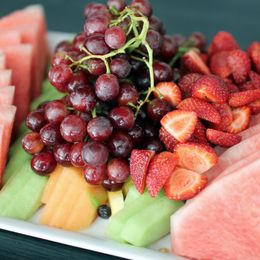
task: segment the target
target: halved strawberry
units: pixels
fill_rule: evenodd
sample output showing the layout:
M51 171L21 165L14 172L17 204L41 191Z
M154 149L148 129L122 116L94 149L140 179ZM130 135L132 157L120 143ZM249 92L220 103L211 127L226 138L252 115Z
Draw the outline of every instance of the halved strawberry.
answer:
M197 117L196 113L187 111L175 110L166 114L161 120L161 124L166 130L169 133L176 139L180 142L184 142L188 140L191 136L193 133L197 123Z
M171 82L161 82L156 85L154 93L156 97L161 98L161 97L167 102L173 106L177 106L181 101L181 91L180 89L175 83Z
M202 77L202 75L197 73L189 73L179 79L178 84L179 88L181 89L182 95L184 98L191 97L192 91L193 86L196 81Z
M232 72L228 64L227 57L228 59L229 52L227 51L221 51L216 53L211 57L210 62L210 70L211 70L213 74L217 75L222 78L227 78L231 73Z
M147 176L146 181L146 186L149 192L152 197L155 197L162 188L172 172L174 171L177 165L178 157L174 154L170 152L162 152L162 153L155 155L150 162Z
M213 55L215 53L222 51L229 51L237 49L239 49L239 46L233 36L229 33L224 31L220 31L213 38L208 50L209 54L209 55Z
M182 168L177 167L171 175L167 181L164 186L165 195L170 199L175 200L187 200L192 198L202 190L207 184L207 177L196 172Z
M224 104L227 100L229 95L228 90L226 84L222 79L217 76L213 75L204 75L198 80L194 83L192 90L192 97L196 97L202 99L215 103Z
M228 64L232 72L232 76L233 76L235 82L238 84L244 83L246 80L248 75L251 68L251 63L248 55L245 51L239 50L234 50L230 52L228 58L227 57Z
M232 107L238 107L246 105L259 99L260 99L260 89L255 89L253 90L248 90L235 93L232 93L230 96L229 101L229 105Z
M222 80L226 81L225 82L229 93L233 93L241 91L240 90L237 85L235 85L231 79L227 78L226 78Z
M250 46L248 47L247 51L253 63L254 67L256 71L256 72L260 74L260 42L252 42Z
M131 178L135 186L139 193L143 194L145 187L146 176L148 171L148 168L150 161L155 154L155 152L151 150L140 150L134 149L131 154L130 161L130 172Z
M191 49L188 52L183 55L181 61L185 68L192 72L203 74L210 74L210 71L206 64L205 64L201 58L198 53Z
M244 130L248 128L250 122L251 112L249 107L247 106L242 106L244 107L239 107L235 109L232 110L233 120L231 124L226 128L227 132L235 134L239 133Z
M159 133L159 137L160 139L164 144L167 150L173 152L174 150L175 145L180 142L172 136L164 127L161 127Z
M248 105L251 111L251 114L254 115L259 114L260 112L260 99L257 100L253 102Z
M192 142L204 144L208 144L208 142L206 136L206 129L204 125L202 124L200 120L198 120L193 134L189 140L188 141L188 142Z
M221 120L219 124L210 123L210 126L215 129L217 130L226 131L227 127L232 123L233 119L232 111L228 104L213 104L213 105L219 113L221 117Z
M199 118L206 120L210 122L217 123L217 124L220 123L221 119L219 112L213 107L213 105L204 100L202 100L198 98L188 98L184 100L177 106L178 109L188 111L192 111L196 113Z
M206 134L209 141L213 144L223 147L230 147L240 142L242 138L238 135L236 134L228 133L212 129L208 128L210 129L207 129Z
M184 143L182 144L177 144L175 148L175 151L178 156L179 160L178 161L178 166L179 166L183 168L194 171L198 173L202 173L206 171L212 167L217 163L218 159L217 155L214 149L211 147L207 145L200 144L194 143Z

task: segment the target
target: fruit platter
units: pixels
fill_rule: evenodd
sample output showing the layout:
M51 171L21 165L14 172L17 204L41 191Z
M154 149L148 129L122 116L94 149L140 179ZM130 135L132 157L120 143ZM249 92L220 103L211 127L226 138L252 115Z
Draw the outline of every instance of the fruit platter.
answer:
M0 18L0 163L1 188L0 193L0 228L19 233L69 245L131 259L206 259L217 260L260 259L260 188L260 42L254 41L244 51L230 32L220 31L207 41L202 33L195 32L187 36L179 34L168 35L148 0L133 0L128 4L123 0L108 0L106 4L88 3L82 12L85 20L78 33L72 34L48 32L43 9L40 5L29 6Z

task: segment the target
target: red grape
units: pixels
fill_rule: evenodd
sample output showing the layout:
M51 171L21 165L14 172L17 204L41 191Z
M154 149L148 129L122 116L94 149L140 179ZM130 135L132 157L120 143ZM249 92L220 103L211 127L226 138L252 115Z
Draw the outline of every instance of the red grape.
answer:
M33 111L28 114L26 120L26 126L30 129L35 132L39 132L43 126L47 123L44 116L44 112L43 111L35 110L37 111Z
M74 73L69 83L68 84L67 88L70 93L74 91L79 88L88 87L88 79L86 75L83 71L79 71Z
M122 47L125 44L126 40L126 35L123 29L119 26L114 26L110 28L108 28L105 32L105 41L108 46L112 49L118 49Z
M204 51L207 43L206 40L205 36L202 33L198 32L193 32L188 39L189 42L190 40L193 44L191 45L201 50L202 51Z
M172 35L172 38L175 43L178 47L183 44L185 43L186 39L183 35L179 34L176 34Z
M66 95L62 98L62 102L67 106L72 107L72 105L70 101L70 96L69 95Z
M62 64L68 65L72 63L71 62L70 60L66 58L66 54L67 56L66 52L60 51L55 53L54 53L51 60L51 64L52 66L56 66Z
M159 61L157 61L153 63L154 75L155 82L159 82L172 81L173 77L173 73L171 67L166 63Z
M154 30L162 34L163 34L164 31L162 22L161 21L158 17L154 16L151 16L149 19L149 25L150 29Z
M53 146L61 143L62 141L62 137L59 130L59 124L55 123L47 123L40 131L41 139L44 144L48 146Z
M165 35L163 38L162 44L161 47L160 54L164 60L168 61L174 56L177 51L178 47L177 43L174 41L173 37L169 36L170 35Z
M48 103L45 108L45 117L48 122L56 123L60 123L69 113L64 102L63 102L59 100L55 100Z
M148 123L145 123L143 127L144 135L145 138L147 139L151 139L156 137L157 135L158 137L159 132L158 134L158 130L155 126Z
M137 7L139 11L143 13L144 15L148 17L151 16L152 13L152 9L150 5L149 0L134 0L131 2L131 6L133 6Z
M35 154L38 153L43 150L44 146L43 142L41 141L41 137L39 133L33 132L27 134L23 137L22 142L23 149L27 152L31 154Z
M84 167L84 175L85 179L89 184L96 185L100 185L104 181L107 176L107 168L106 164L99 166L92 166L88 164Z
M73 40L72 44L74 48L75 49L79 51L81 51L81 49L83 46L86 40L86 35L84 33L80 33L76 35Z
M87 67L88 71L91 75L98 76L104 74L106 71L106 67L104 63L101 59L90 59L84 62L84 63Z
M134 78L135 82L135 85L136 83L138 89L144 90L148 90L146 89L149 88L150 84L150 80L149 73L148 74L147 70L143 69L139 71L135 74Z
M90 113L81 112L80 114L80 118L83 119L87 124L92 118L92 117Z
M144 149L147 150L152 150L156 152L157 153L159 153L163 151L164 149L164 147L162 143L158 138L153 138L155 139L151 139L147 141L146 142L144 145Z
M88 19L87 19L84 25L84 32L85 32L87 36L94 35L92 34L99 33L104 34L107 28L108 28L109 22L108 18L104 16L94 16Z
M160 121L163 116L172 110L172 108L169 103L166 102L162 100L158 99L155 99L151 101L147 104L147 113L149 118L153 121Z
M57 163L61 164L61 165L66 167L71 166L70 152L71 148L72 145L68 143L64 144L61 144L54 147L53 151L55 160L57 161Z
M129 83L124 83L120 85L120 90L119 94L117 98L117 101L118 105L122 106L126 106L130 103L134 104L138 104L137 103L139 96L139 94L135 87Z
M131 71L131 65L126 59L120 58L114 58L110 63L110 68L112 73L116 75L117 77L122 78L127 78L129 75Z
M134 145L140 145L143 140L144 136L144 133L142 128L139 123L138 125L137 122L134 126L128 133L131 138Z
M82 150L85 143L81 142L80 142L72 145L70 152L70 156L71 164L76 167L84 167L86 164L83 159L82 156Z
M109 53L110 50L105 41L104 36L105 35L99 34L94 34L90 36L86 39L85 46L89 52L95 55L103 55Z
M130 174L130 170L129 165L127 161L121 158L115 158L111 160L110 160L107 167L107 171L109 179L116 182L117 183L122 183L126 181Z
M87 4L84 10L84 13L85 17L89 18L90 17L98 15L104 15L109 14L109 11L106 5L99 3L94 3L96 2Z
M107 5L108 3L108 7L111 9L112 8L118 9L116 10L121 11L125 8L126 5L125 0L108 0Z
M60 42L59 42L55 49L55 52L59 52L61 51L65 52L69 51L73 49L72 45L70 41L62 41Z
M106 190L111 191L116 191L121 189L123 185L123 183L117 183L114 181L109 179L105 179L102 184L102 185Z
M162 40L161 36L158 31L152 30L150 29L147 34L146 39L149 45L153 50L157 50L159 49L162 42Z

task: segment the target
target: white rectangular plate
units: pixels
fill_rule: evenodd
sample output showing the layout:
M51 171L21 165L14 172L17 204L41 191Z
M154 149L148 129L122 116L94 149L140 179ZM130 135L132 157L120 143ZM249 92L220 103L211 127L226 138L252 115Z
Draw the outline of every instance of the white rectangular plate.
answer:
M134 260L157 260L162 259L166 260L169 259L173 260L184 259L168 253L161 253L158 249L165 248L170 249L170 235L153 244L150 248L140 248L125 244L121 244L110 240L106 237L105 232L108 220L97 219L91 227L81 232L71 232L40 225L38 223L38 218L41 210L39 210L35 216L29 221L23 221L0 217L0 228L9 231L60 243L76 247L95 251ZM73 39L73 34L50 32L49 35L49 42L52 51L57 43L63 40Z

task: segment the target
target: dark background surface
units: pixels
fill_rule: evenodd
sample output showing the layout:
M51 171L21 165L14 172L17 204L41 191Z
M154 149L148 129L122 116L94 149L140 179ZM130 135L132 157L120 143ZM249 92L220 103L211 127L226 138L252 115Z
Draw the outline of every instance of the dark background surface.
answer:
M212 1L200 0L183 0L179 1L173 0L151 0L155 15L161 18L168 33L181 33L187 35L194 31L200 31L210 38L219 30L226 30L231 32L236 38L240 45L244 48L253 40L260 40L260 0L216 0ZM26 259L30 260L47 259L109 259L116 259L116 258L84 250L74 248L50 242L19 235L4 231L0 231L0 259ZM30 4L41 3L45 8L49 30L69 32L77 32L81 31L84 20L82 15L84 6L90 1L78 0L43 0L39 1L23 0L15 0L3 1L0 1L0 16L7 14L12 11Z

